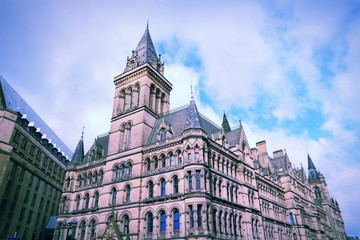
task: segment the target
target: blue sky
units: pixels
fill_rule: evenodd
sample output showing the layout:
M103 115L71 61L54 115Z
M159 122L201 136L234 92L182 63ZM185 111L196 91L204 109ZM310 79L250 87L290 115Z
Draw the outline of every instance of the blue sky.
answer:
M233 126L242 120L251 145L266 139L269 153L279 149L286 149L294 165L307 167L306 156L308 150L318 169L326 176L331 193L340 203L348 235L359 235L360 197L360 149L359 79L360 73L360 5L358 1L196 1L86 1L14 1L0 0L0 74L14 87L71 149L75 149L85 123L85 144L87 149L96 136L108 131L114 93L113 78L124 70L126 58L136 46L142 35L149 19L151 36L158 52L165 62L165 75L173 84L174 88L171 94L171 107L175 108L187 104L190 98L190 84L194 86L197 105L201 112L220 125L224 110Z

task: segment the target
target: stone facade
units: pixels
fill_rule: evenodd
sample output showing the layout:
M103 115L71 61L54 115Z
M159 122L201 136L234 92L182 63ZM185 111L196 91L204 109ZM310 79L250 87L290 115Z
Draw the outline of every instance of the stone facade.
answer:
M188 106L170 111L170 93L173 85L164 77L164 65L155 50L147 28L136 49L128 59L124 72L114 78L115 92L110 131L98 137L85 155L82 137L67 168L61 202L59 209L55 239L117 239L115 232L118 227L124 239L318 239L345 239L344 223L337 202L330 197L325 179L316 169L308 156L309 172L315 172L314 177L308 179L303 168L293 168L286 152L279 150L270 157L267 152L265 140L256 144L256 148L250 147L241 123L235 129L231 129L225 115L221 128L199 113L192 97Z
M46 227L52 215L56 215L64 181L65 169L67 159L63 151L71 154L71 152L47 126L41 119L0 75L0 239L6 239L10 236L14 236L15 233L23 239L44 239Z

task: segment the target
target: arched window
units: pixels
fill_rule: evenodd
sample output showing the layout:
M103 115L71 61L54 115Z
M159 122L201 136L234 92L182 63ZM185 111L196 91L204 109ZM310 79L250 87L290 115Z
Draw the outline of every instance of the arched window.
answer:
M117 192L115 188L113 188L111 192L112 200L112 205L115 205L116 203L116 198Z
M182 152L180 151L177 152L178 159L176 160L178 160L178 164L182 164Z
M76 198L76 210L79 210L80 208L80 198L79 194Z
M219 214L219 220L218 221L220 234L222 234L223 233L222 228L222 211L220 211Z
M84 220L80 225L80 240L84 240L85 239L86 225Z
M90 232L90 238L94 238L96 234L96 221L93 219L90 224L90 229L91 227Z
M298 239L296 233L293 233L293 240L297 240Z
M290 223L293 224L295 224L293 215L291 212L289 215L290 219Z
M158 159L155 155L154 160L154 169L157 169L158 167Z
M98 173L95 171L93 175L93 183L96 184L98 180Z
M163 179L162 178L160 182L161 184L161 195L163 198L166 194L166 181Z
M127 165L127 176L130 177L132 176L132 164L130 161Z
M66 180L66 188L69 188L70 186L70 178L69 176Z
M126 235L130 233L129 230L129 219L128 215L125 215L123 218L123 224L124 222L123 229L123 233Z
M137 106L141 105L140 104L140 86L137 86Z
M167 217L165 212L163 211L161 211L160 216L160 231L161 233L165 233L166 231L166 219Z
M153 217L152 213L148 213L147 218L147 233L149 234L153 232Z
M131 89L129 90L130 100L130 110L133 106L133 90Z
M315 189L315 195L316 199L321 199L321 193L319 187L316 186Z
M125 111L126 105L126 95L125 90L122 90L121 94L122 102L122 111Z
M81 187L82 185L82 176L80 175L79 174L77 179L78 185L78 187Z
M120 170L119 166L115 166L115 170L114 168L115 173L115 177L116 179L120 178Z
M173 153L170 153L169 156L170 162L170 166L174 166L174 157Z
M146 170L149 171L151 170L151 163L150 159L147 159L146 162Z
M104 175L102 170L100 170L99 175L99 183L101 184L103 181L103 175Z
M99 197L99 193L96 191L94 195L94 207L97 208L98 207Z
M122 178L126 176L126 169L125 164L121 164L120 168L121 170L121 176Z
M89 173L88 176L88 185L91 186L92 184L92 173Z
M126 190L126 203L130 203L131 189L130 185L127 185Z
M149 194L149 198L153 198L153 190L154 186L152 181L151 180L148 184Z
M89 205L89 195L88 192L85 196L84 201L85 199L85 202L84 209L88 209Z
M224 215L224 226L225 234L227 235L228 234L227 223L228 221L227 216L227 212L225 212Z
M178 185L179 185L179 181L177 176L174 176L173 179L173 193L175 194L179 192Z
M165 168L166 166L166 158L165 154L162 154L161 157L162 168Z
M213 217L212 215L213 221L213 230L214 234L217 234L217 225L216 221L217 223L216 219L216 215L217 211L215 208L213 211Z
M178 209L175 209L173 213L173 221L174 231L180 231L180 214Z

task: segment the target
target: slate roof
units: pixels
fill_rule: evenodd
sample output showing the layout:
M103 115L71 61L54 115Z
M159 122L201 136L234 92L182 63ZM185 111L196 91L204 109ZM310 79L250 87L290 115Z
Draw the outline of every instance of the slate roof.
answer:
M156 135L156 134L159 129L160 124L164 121L170 124L173 133L173 137L181 135L183 131L189 129L194 128L201 129L206 132L209 138L212 138L212 133L220 131L220 128L213 123L207 119L197 111L196 105L194 100L191 100L190 104L175 110L157 119L154 125L154 127L149 139L148 144L152 144L158 141Z
M107 156L109 140L109 133L106 133L99 135L94 141L93 145L92 145L83 158L83 162L89 162L89 156L91 151L94 150L96 151L96 148L100 147L102 150L102 157L103 157ZM95 160L97 160L96 158Z
M316 168L309 154L307 155L308 157L308 180L311 181L319 179L319 173Z
M81 138L78 143L71 160L72 163L82 163L84 158L84 147L83 136L81 136Z
M146 63L150 64L151 65L156 68L157 68L158 63L160 63L160 59L157 55L154 45L151 38L148 25L135 50L133 52L131 57L128 61L126 68L125 67L125 72L135 68ZM130 64L130 60L135 60L136 64Z
M5 105L5 107L15 112L18 112L30 122L34 122L34 127L40 129L41 134L46 135L46 139L51 140L51 143L61 150L58 151L65 153L63 154L71 160L73 153L51 129L40 117L26 102L11 86L0 74L0 95L3 94Z

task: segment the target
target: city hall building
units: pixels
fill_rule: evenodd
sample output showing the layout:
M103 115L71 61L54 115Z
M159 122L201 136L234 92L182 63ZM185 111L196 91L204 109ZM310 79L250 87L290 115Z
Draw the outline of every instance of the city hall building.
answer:
M170 110L170 96L173 84L164 76L164 64L153 46L148 27L136 48L128 58L125 69L122 73L114 78L115 91L110 131L97 137L88 151L84 152L82 136L66 169L54 239L118 239L118 238L135 240L142 239L279 239L346 239L344 224L338 203L330 196L325 178L317 169L308 155L308 173L302 168L294 168L286 152L280 149L269 155L265 141L258 142L254 148L250 146L241 123L236 128L231 128L225 114L220 127L198 111L195 100L192 96L187 106L178 109Z

